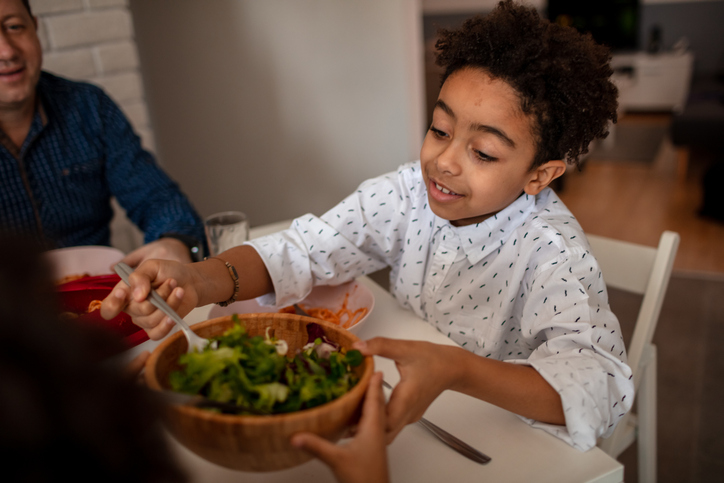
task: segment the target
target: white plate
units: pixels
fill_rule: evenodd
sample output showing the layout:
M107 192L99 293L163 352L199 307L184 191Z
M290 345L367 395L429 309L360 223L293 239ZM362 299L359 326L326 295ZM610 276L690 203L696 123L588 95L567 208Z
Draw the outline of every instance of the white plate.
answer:
M67 276L87 273L91 276L109 274L113 273L111 267L125 256L123 252L115 248L103 246L79 246L58 249L47 251L44 255L51 265L53 272L53 279L57 280Z
M315 287L307 298L299 302L303 308L315 308L320 307L327 308L335 312L342 308L346 294L349 294L347 308L352 312L363 307L368 309L367 314L348 330L355 333L367 318L374 308L374 296L365 285L354 280L337 286L321 286ZM209 319L235 314L256 313L264 313L279 312L279 307L262 306L253 299L233 303L226 307L214 305L209 314Z

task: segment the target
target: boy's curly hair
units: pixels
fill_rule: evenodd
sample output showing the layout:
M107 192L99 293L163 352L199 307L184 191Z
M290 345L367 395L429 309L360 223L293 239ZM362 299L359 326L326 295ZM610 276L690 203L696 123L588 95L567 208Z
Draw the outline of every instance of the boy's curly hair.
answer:
M469 19L458 30L441 30L437 44L437 64L445 68L442 78L442 84L453 72L466 67L482 68L494 78L504 80L516 90L520 97L522 112L535 117L534 135L537 139L537 147L533 167L555 159L564 159L568 162L577 164L580 156L588 152L588 145L594 138L605 138L608 134L608 120L617 121L617 89L610 79L613 71L609 64L611 56L608 48L595 42L590 35L582 35L573 28L560 26L541 18L534 8L515 4L510 0L500 2L490 14Z

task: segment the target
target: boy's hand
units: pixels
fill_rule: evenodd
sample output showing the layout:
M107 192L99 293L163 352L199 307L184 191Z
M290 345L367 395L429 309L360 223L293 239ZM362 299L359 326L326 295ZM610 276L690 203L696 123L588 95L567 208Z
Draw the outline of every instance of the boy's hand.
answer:
M122 281L118 283L107 297L103 300L101 308L101 316L108 320L124 311L131 316L135 324L146 330L151 339L156 340L163 338L175 324L159 310L148 301L147 297L152 287L156 290L161 297L182 317L186 315L197 305L198 297L194 282L193 265L187 265L168 261L150 260L143 263L130 276L130 287Z
M182 318L197 306L228 300L235 294L236 287L226 263L237 269L239 286L236 295L238 300L245 300L272 292L274 287L263 260L253 247L242 245L231 249L206 261L186 264L164 260L145 260L130 276L130 287L121 281L103 301L101 308L101 315L108 320L123 311L131 315L135 324L145 329L151 339L156 340L163 338L175 324L146 299L152 287Z
M377 355L394 360L400 374L400 381L393 391L387 406L387 442L391 442L404 427L421 419L429 405L445 390L451 387L458 376L455 360L455 348L426 342L401 340L382 338L374 338L367 341L361 341L354 344L353 348L360 350L364 355Z
M339 482L344 483L388 482L388 477L385 435L385 412L384 408L385 400L381 386L382 374L378 372L372 376L364 401L362 415L355 437L347 444L339 446L313 434L307 433L300 433L293 436L292 444L309 452L329 466Z

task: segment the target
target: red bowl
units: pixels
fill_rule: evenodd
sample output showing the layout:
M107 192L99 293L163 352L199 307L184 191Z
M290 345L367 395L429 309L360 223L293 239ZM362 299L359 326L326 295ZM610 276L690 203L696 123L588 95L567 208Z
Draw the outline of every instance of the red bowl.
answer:
M106 320L101 317L99 309L88 312L89 306L93 301L100 301L109 295L111 291L120 280L120 276L113 274L86 277L58 285L56 289L59 295L61 311L77 314L76 322L106 329L117 335L128 348L133 347L147 340L148 336L145 331L133 323L130 316L123 312L111 320Z

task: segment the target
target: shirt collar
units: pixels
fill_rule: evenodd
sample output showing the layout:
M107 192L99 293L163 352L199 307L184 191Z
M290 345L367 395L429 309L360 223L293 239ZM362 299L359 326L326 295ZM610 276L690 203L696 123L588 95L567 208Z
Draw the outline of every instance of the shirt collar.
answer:
M36 107L28 134L25 139L22 146L16 146L10 138L0 129L0 145L4 146L15 158L20 159L24 156L25 152L32 141L45 127L48 123L48 117L41 98L39 90L36 90Z
M460 239L461 246L471 264L475 264L496 250L506 242L517 227L521 225L529 214L535 209L536 197L524 193L506 208L482 222L455 228L448 220L435 217L435 232L447 225Z

